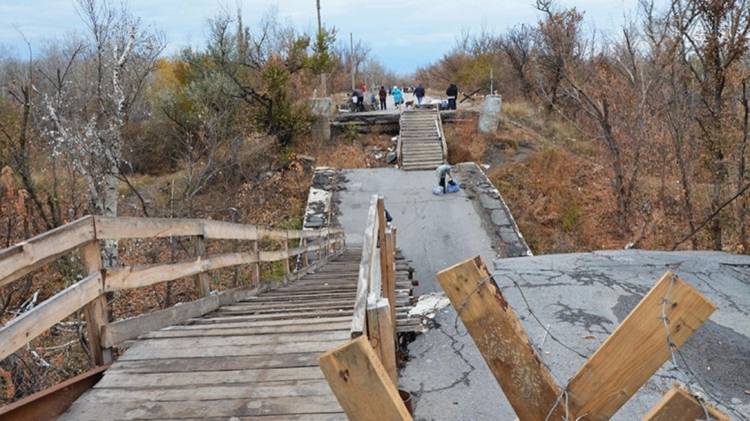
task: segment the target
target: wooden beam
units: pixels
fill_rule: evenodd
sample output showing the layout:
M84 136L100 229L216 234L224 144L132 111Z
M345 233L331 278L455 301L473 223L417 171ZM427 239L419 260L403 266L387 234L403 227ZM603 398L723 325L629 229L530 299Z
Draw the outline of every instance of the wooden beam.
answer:
M362 334L366 331L365 318L367 303L367 298L370 293L370 288L372 272L373 268L372 259L376 251L374 244L377 238L377 196L372 196L371 199L364 231L362 254L359 268L356 297L352 319L352 325L351 334L353 338Z
M708 412L709 416L715 420L720 421L730 421L730 417L717 409L716 407L704 402L703 407L698 400L680 385L675 384L643 418L643 421L693 421L706 418L705 412Z
M186 303L181 303L165 309L114 322L113 322L103 328L102 335L103 346L111 347L149 332L155 331L164 327L183 322L191 318L199 317L215 310L220 307L220 300L219 296L215 295L206 297Z
M413 420L405 406L398 392L366 338L360 337L340 347L325 353L320 357L319 364L335 395L350 420L367 421L394 421Z
M283 250L287 256L283 261L283 265L285 281L289 281L291 273L289 258L289 238L287 237L282 240L282 244Z
M5 285L53 261L62 255L82 245L95 239L94 228L94 221L92 217L88 216L31 238L25 241L0 251L0 287Z
M150 218L128 217L118 217L96 216L95 218L97 239L104 240L110 239L113 240L139 238L160 238L176 236L192 236L203 235L204 232L203 221L199 219L175 218Z
M397 303L396 302L396 282L395 259L395 251L393 243L394 240L391 228L387 228L385 235L385 239L383 246L385 250L384 257L386 261L383 267L382 277L383 281L383 294L389 302L391 314L391 320L395 320ZM395 323L393 327L395 331Z
M206 271L201 271L196 275L195 282L195 287L199 297L206 297L210 295L210 276ZM198 259L204 259L206 256L206 248L204 236L197 236L195 239L194 249L195 247L195 254Z
M260 263L259 246L259 242L260 241L256 240L252 242L252 252L254 257L256 261L252 263L252 283L256 286L260 285Z
M92 361L95 366L100 365L107 364L112 362L112 354L109 346L104 346L101 339L101 332L103 327L107 325L108 321L107 302L105 294L102 294L85 305L84 309L89 345L90 345ZM101 248L98 241L91 241L81 249L82 260L89 275L102 272Z
M395 332L392 315L392 311L387 299L381 298L373 303L368 303L367 314L367 322L368 336L369 340L384 368L395 386L398 386L397 368L395 346Z
M103 293L101 273L95 273L88 276L46 300L33 309L13 319L0 330L0 361L54 325L80 309Z
M437 279L456 310L476 345L520 420L545 420L562 392L530 343L527 335L516 314L497 286L480 257L475 257L442 271L437 274ZM561 419L565 417L564 409L558 406L549 419Z
M679 348L707 319L717 307L699 292L671 272L667 272L662 277L608 338L571 379L568 389L571 406L578 416L586 415L589 420L608 420L671 356L668 347L668 340L662 315L662 299L668 300L665 308L673 344Z

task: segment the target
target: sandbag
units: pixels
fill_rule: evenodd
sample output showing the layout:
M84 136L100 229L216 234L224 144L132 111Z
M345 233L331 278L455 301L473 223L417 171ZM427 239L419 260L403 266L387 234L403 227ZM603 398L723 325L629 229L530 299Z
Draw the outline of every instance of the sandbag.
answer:
M433 186L432 193L435 195L444 195L443 188L439 186L435 186L434 188Z

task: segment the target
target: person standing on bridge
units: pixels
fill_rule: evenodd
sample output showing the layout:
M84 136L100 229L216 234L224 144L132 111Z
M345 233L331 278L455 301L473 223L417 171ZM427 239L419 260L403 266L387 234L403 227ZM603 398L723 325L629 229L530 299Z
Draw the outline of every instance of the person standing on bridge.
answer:
M381 110L385 110L387 109L386 102L387 96L387 92L384 87L385 86L381 86L379 91L380 109Z
M448 109L452 110L456 110L456 102L458 94L458 89L456 85L452 83L451 83L447 89L446 94L448 98Z
M402 91L397 87L399 86L394 86L391 92L391 94L393 97L396 108L398 109L400 105L403 101Z
M417 100L417 104L421 106L423 99L425 95L425 89L421 83L419 83L417 87L417 88L414 89L414 94Z

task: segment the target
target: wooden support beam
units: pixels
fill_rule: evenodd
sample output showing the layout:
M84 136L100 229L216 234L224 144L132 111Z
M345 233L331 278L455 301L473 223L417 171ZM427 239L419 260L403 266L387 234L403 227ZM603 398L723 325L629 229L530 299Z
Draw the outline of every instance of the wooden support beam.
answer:
M89 302L84 308L84 312L86 320L86 325L91 354L92 361L95 366L112 363L112 357L111 346L107 346L103 344L101 336L102 329L106 326L109 320L107 308L107 300L105 295L103 294ZM81 250L82 260L88 275L102 274L102 262L100 245L98 241L93 241L83 246Z
M395 328L392 322L394 313L391 308L387 299L381 298L373 303L368 303L367 314L367 323L368 337L372 346L379 358L384 368L396 387L398 383L395 346Z
M704 323L717 307L698 291L672 273L667 271L662 277L608 338L571 379L568 389L571 407L578 416L586 415L588 420L607 420L671 357L664 323L662 316L663 308L669 321L669 330L672 343L678 348Z
M370 286L372 282L373 270L373 258L377 252L376 248L377 234L377 196L372 196L368 212L366 226L364 230L362 256L360 263L358 275L357 288L354 309L352 317L352 325L351 334L352 338L356 337L366 332L366 312L368 296L371 293Z
M195 280L195 288L198 293L199 297L206 297L210 295L210 275L203 271L196 275ZM198 259L202 259L206 257L206 251L205 238L202 236L197 236L195 239L195 254Z
M643 418L643 421L693 421L706 418L705 412L708 412L709 416L715 420L720 421L730 421L730 417L717 409L716 407L704 402L703 407L698 400L680 385L675 384Z
M324 353L320 358L320 366L330 386L350 420L367 421L408 421L412 419L397 390L365 337L360 337L340 347Z
M520 420L544 421L562 392L530 343L527 335L515 312L500 291L480 257L475 257L442 271L437 274L438 281L453 305L486 362ZM550 419L561 419L565 417L565 412L561 406L552 411Z

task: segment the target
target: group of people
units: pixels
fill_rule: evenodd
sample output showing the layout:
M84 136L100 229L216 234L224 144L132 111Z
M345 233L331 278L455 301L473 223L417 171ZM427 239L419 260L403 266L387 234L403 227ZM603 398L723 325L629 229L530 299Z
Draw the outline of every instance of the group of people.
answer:
M389 94L393 97L394 105L398 108L405 103L403 91L396 85L389 91L381 85L376 97L375 92L371 93L370 98L371 108L374 110L378 109L383 110L387 110L387 97ZM353 111L365 111L365 93L367 90L366 84L362 84L360 88L353 90L351 100ZM447 102L447 109L456 110L458 91L456 84L451 83L446 90ZM417 87L408 90L413 91L417 105L422 105L426 94L424 86L420 83Z

